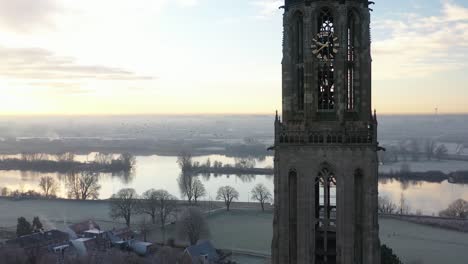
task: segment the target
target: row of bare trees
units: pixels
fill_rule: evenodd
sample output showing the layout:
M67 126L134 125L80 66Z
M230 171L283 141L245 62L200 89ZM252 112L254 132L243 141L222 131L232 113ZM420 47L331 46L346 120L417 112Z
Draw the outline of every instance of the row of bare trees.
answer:
M410 214L410 208L408 203L403 193L402 193L400 197L399 204L392 202L392 200L387 197L380 197L379 195L378 202L378 209L379 213L386 214L395 214L406 215ZM457 199L448 206L448 208L443 210L439 212L439 216L444 217L464 219L468 219L468 202L463 199ZM416 211L417 216L423 213L420 211Z
M82 172L72 172L65 176L65 187L68 198L72 199L83 200L98 199L101 186L99 183L99 175L96 173L84 171ZM10 190L6 187L0 188L0 196L19 196L35 198L37 197L52 198L56 198L60 187L59 181L55 177L49 176L44 176L39 179L38 187L41 193L32 190L25 192L17 190ZM33 197L28 194L35 194Z
M207 238L209 235L209 231L205 216L201 210L193 204L186 207L179 213L179 206L183 205L178 202L176 197L165 190L159 190L151 189L144 192L140 197L134 189L128 188L120 190L110 198L110 216L114 219L124 219L127 226L131 226L131 221L134 215L142 214L151 217L151 225L158 225L162 233L163 241L165 240L167 225L173 221L176 221L176 234L179 238L188 240L192 245L202 238ZM144 217L142 221L139 225L140 230L146 239L146 235L151 229L146 222Z
M133 188L125 188L120 190L110 198L110 216L114 219L122 218L127 226L131 226L131 220L134 215L142 214L150 216L152 225L159 224L164 238L165 234L166 226L170 220L169 219L175 215L177 208L177 198L165 190L159 190L151 189L144 192L140 197ZM145 223L140 227L145 228Z
M251 199L258 201L261 205L262 211L266 210L265 209L265 204L272 201L272 194L265 185L261 184L257 184L251 191ZM218 189L216 199L224 201L227 211L229 211L232 202L239 199L239 195L238 191L234 188L230 186L223 186Z
M404 193L401 193L399 204L394 203L392 200L385 196L381 197L380 195L378 198L378 209L379 213L384 214L393 214L408 215L410 212L410 207L405 197Z
M186 198L189 204L196 204L200 198L206 196L207 192L202 182L194 173L193 169L202 166L208 167L215 166L213 167L222 166L222 162L215 161L212 166L210 159L209 159L202 165L196 162L193 162L191 154L185 152L180 154L178 157L177 162L181 170L181 174L178 179L179 186L182 196ZM230 186L223 186L218 189L216 199L224 201L228 211L232 202L239 199L239 192ZM272 196L269 190L263 184L259 184L251 191L252 198L260 203L263 211L265 203L271 201ZM255 159L240 158L236 159L235 168L251 168L255 167Z
M76 157L74 153L68 152L58 153L54 154L38 153L25 153L20 153L20 159L24 161L30 162L39 161L53 160L59 162L74 162ZM128 153L122 153L117 158L114 154L106 153L97 153L94 157L94 163L105 165L109 165L116 161L125 163L130 165L134 164L135 160L134 156Z
M75 161L75 154L74 154L70 152L66 152L54 154L38 153L28 153L24 152L26 153L21 153L20 158L20 159L24 161L31 162L49 160L54 160L60 162L71 162Z
M395 146L391 146L386 148L387 151L379 153L380 161L384 163L397 162L401 159L404 161L412 160L413 161L418 161L423 157L428 160L432 160L434 159L441 160L448 152L447 147L443 144L439 144L435 141L431 139L428 139L424 141L416 139L410 139L401 141Z
M199 199L202 197L206 196L206 190L203 184L199 178L194 175L190 173L183 173L179 176L178 181L179 186L182 196L186 198L189 204L197 204Z
M189 204L197 204L198 200L202 197L206 196L206 190L203 184L199 178L194 174L193 170L194 166L194 162L192 160L192 156L188 153L183 153L178 156L177 162L181 170L181 174L178 179L179 186L182 196L186 198Z
M114 219L123 219L126 225L130 226L135 215L143 214L149 216L153 225L158 224L165 240L166 228L171 219L177 219L177 229L179 233L185 234L187 239L193 244L197 242L198 238L206 234L208 229L202 212L192 203L179 215L177 215L179 204L176 197L165 190L158 190L152 189L145 191L142 195L138 195L134 189L129 188L125 188L120 190L110 198L110 216ZM230 210L231 203L239 198L239 192L230 186L224 186L219 188L217 195L217 200L224 200L227 210ZM258 184L251 192L252 198L260 202L263 211L265 209L265 204L271 200L272 196L269 190L262 184ZM140 225L141 229L145 229L143 233L147 234L147 230L146 224Z

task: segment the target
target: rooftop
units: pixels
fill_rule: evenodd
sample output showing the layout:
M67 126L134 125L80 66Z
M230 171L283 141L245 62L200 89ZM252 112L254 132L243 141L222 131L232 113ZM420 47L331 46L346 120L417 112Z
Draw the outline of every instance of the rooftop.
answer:
M75 239L75 241L84 242L95 239L93 238L77 238L79 239Z
M52 244L57 243L57 241L61 241L68 240L69 238L68 234L57 230L48 230L50 231L36 233L19 237L18 238L6 241L6 243L11 245L16 244L22 247L28 247L38 245L44 246Z
M192 259L196 258L200 256L207 255L210 262L212 261L214 262L219 260L219 256L216 250L213 246L210 241L206 240L202 241L200 241L195 245L186 248L186 250L190 255Z
M84 231L84 233L95 234L102 234L106 232L104 231L99 230L97 229L89 229L91 230Z

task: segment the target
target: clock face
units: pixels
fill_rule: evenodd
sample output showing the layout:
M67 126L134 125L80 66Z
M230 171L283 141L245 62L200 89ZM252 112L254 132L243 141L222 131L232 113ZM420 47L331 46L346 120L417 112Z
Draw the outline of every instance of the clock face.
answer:
M313 48L313 54L319 59L323 61L326 61L333 60L338 52L339 46L338 37L334 36L333 32L327 31L323 32L321 32L317 34L316 38L313 39L312 50Z

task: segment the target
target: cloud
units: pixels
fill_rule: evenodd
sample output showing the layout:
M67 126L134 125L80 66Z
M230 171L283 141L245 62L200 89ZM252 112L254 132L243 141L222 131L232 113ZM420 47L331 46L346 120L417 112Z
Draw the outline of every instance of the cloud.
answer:
M94 91L93 89L85 88L81 87L81 84L77 82L50 82L44 81L46 82L34 82L28 83L28 87L36 88L32 90L32 92L40 95L44 94L48 96L52 95L53 96L66 96L85 95L93 93Z
M75 58L69 57L59 56L47 50L38 48L9 48L0 46L0 76L10 79L16 79L23 80L27 79L44 80L59 80L82 79L109 80L132 80L137 81L154 79L154 77L148 76L142 76L130 71L114 67L95 65L82 65L76 62Z
M258 14L256 17L262 19L266 19L270 18L281 11L278 8L284 4L284 0L257 0L252 2L252 5L256 6L259 9Z
M445 0L442 5L442 11L440 15L436 16L427 17L417 14L407 14L401 19L394 19L390 20L376 21L373 26L374 31L387 32L389 37L373 41L373 50L375 66L375 79L385 80L386 79L395 79L405 77L424 77L436 73L459 69L468 66L466 62L468 58L468 9Z
M13 31L24 32L30 32L39 29L54 27L54 16L62 11L62 9L56 0L0 0L0 27Z

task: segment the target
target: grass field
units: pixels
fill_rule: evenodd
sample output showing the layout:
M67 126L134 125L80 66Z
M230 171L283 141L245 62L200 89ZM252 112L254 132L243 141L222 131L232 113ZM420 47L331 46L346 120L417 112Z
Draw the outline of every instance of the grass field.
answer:
M380 218L380 235L382 243L389 245L401 258L405 264L451 264L468 263L468 234L425 226L387 218ZM17 217L24 216L30 219L36 215L40 216L48 227L63 228L64 223L71 223L91 218L97 220L100 225L105 228L121 225L121 222L112 222L108 215L109 207L106 201L87 202L73 201L45 201L37 200L15 201L0 199L0 229L14 229ZM246 210L220 211L208 216L208 222L211 233L211 238L217 248L240 250L269 254L272 234L272 215L271 211L263 213L259 210L248 209ZM161 240L160 230L155 230L149 237L153 240ZM174 226L169 226L166 237L174 236Z

